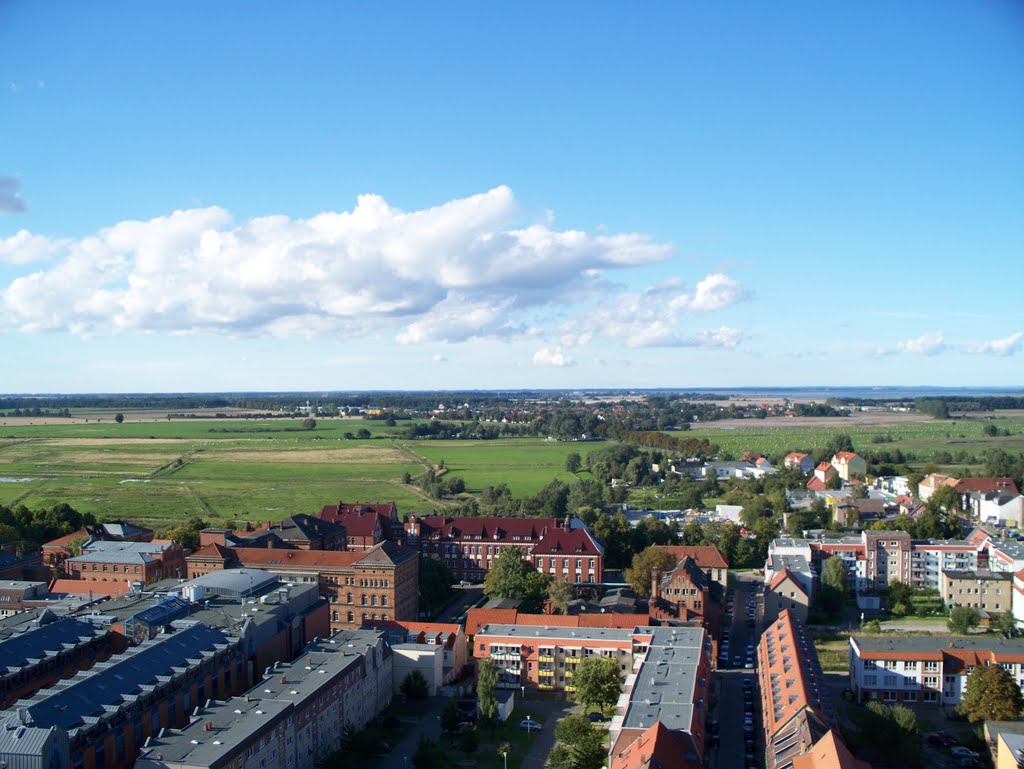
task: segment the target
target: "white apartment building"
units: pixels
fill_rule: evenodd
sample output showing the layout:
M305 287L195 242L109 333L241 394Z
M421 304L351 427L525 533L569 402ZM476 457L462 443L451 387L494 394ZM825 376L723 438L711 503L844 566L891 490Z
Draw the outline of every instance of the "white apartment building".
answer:
M887 703L957 705L962 701L968 677L975 667L999 664L1008 670L1024 691L1024 640L986 637L939 636L917 637L851 636L849 665L850 687L860 703L875 700Z

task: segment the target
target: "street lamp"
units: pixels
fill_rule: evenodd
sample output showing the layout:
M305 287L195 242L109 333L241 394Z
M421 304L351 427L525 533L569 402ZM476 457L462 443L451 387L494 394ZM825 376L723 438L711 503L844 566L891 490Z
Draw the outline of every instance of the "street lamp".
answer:
M502 751L502 755L504 760L504 769L507 769L507 751Z

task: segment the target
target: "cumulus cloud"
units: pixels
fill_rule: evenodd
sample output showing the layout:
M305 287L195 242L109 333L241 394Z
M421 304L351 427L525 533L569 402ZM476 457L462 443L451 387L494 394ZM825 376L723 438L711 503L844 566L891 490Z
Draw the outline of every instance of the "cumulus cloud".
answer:
M11 264L25 264L48 259L62 247L64 242L33 234L27 230L22 229L9 238L0 238L0 262L5 262Z
M726 327L706 330L694 336L683 332L682 325L685 320L694 316L726 309L749 298L750 292L738 282L723 274L712 273L697 283L693 289L677 278L666 280L638 294L621 294L606 305L598 307L578 319L567 322L561 328L561 341L564 346L584 345L597 337L621 340L629 348L679 347L734 348L744 336L739 330Z
M945 351L948 347L944 340L944 335L940 332L930 334L926 334L916 338L898 342L896 352L919 355L933 356Z
M441 354L435 354L432 358L432 362L443 363L448 361L447 357Z
M575 361L564 352L561 346L557 346L553 348L544 347L536 351L533 356L533 361L534 365L542 366L543 365L561 367L567 367L576 365Z
M8 176L0 176L0 213L21 213L28 210L28 203L19 194L20 186L20 182L17 178Z
M1016 332L1005 338L993 340L966 344L964 350L970 353L983 354L988 354L1000 356L1007 356L1015 354L1021 351L1024 346L1024 332Z
M272 215L235 224L226 210L216 207L179 211L147 221L125 221L82 238L62 242L25 232L3 241L7 260L25 262L48 255L57 258L51 267L15 279L0 295L6 326L24 331L64 331L84 335L125 331L323 336L353 336L393 328L402 344L524 333L518 314L571 297L590 296L602 286L605 272L653 264L671 258L674 249L640 234L602 234L553 229L547 222L514 228L519 209L510 188L502 187L419 211L403 212L376 195L362 195L351 211L320 213L306 220ZM692 296L692 307L716 304L728 287L698 287Z

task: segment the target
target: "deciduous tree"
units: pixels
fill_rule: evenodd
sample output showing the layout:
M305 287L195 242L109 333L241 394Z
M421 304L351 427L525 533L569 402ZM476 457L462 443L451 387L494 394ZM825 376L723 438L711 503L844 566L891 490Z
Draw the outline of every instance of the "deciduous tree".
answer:
M578 665L573 678L573 685L576 689L575 696L577 700L585 705L597 707L603 710L614 705L617 701L622 688L617 661L609 657L592 656L584 658Z
M959 711L971 721L996 720L1016 720L1024 707L1024 698L1016 682L1007 670L1000 665L977 666L968 677L965 694Z
M626 569L625 578L637 595L648 598L651 594L652 571L660 581L661 576L675 567L676 563L675 557L665 550L658 548L650 547L634 556L631 567Z
M947 625L950 631L959 634L966 634L973 628L977 627L980 623L980 617L978 613L974 608L961 606L956 606L951 610Z

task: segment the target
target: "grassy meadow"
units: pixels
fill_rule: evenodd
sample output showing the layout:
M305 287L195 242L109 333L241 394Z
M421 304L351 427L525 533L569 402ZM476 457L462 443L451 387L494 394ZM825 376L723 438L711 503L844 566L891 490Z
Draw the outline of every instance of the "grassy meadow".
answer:
M299 512L314 514L324 505L339 501L395 501L401 512L428 512L441 504L401 481L406 473L413 478L443 462L449 473L463 478L470 493L505 482L516 497L532 495L554 478L569 482L575 478L564 470L565 455L575 451L584 456L602 443L555 443L537 437L486 441L406 440L397 436L402 430L374 420L320 419L315 430L300 430L301 419L160 419L149 413L147 422L126 411L124 424L115 424L112 414L91 414L88 423L81 420L37 420L0 415L0 504L42 507L64 502L103 519L125 518L160 529L198 515L212 522L278 519ZM754 420L733 430L706 426L678 436L707 438L735 456L749 450L772 454L824 445L837 432L850 434L858 450L898 448L915 453L918 466L932 460L934 453L964 451L979 456L988 447L1024 451L1024 412L1006 412L987 418L831 427L769 426ZM1009 436L986 437L982 430L987 423L1011 431ZM372 435L367 441L344 437L364 428ZM892 442L873 444L874 436L892 437ZM585 470L575 477L589 477Z

